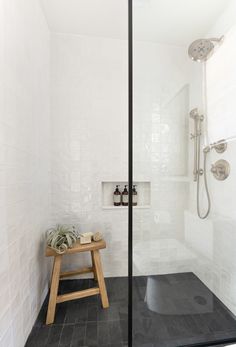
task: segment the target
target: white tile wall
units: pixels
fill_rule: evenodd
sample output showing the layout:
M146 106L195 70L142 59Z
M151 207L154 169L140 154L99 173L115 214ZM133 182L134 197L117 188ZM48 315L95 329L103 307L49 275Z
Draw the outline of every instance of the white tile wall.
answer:
M203 221L199 220L196 216L196 184L191 183L190 188L189 205L190 213L186 213L185 226L185 234L187 243L198 256L198 260L194 264L193 270L200 278L225 304L236 315L236 298L235 294L236 282L235 241L235 227L236 223L235 219L236 191L236 142L231 142L228 146L228 150L223 154L218 154L213 150L208 157L208 179L212 204L211 212L209 218ZM231 45L232 53L226 39L226 47L222 46L213 58L207 65L210 69L211 78L215 67L215 74L219 76L214 81L208 84L207 90L209 95L211 104L208 111L208 119L210 140L219 140L218 136L234 136L236 126L235 115L232 111L234 108L235 96L231 94L231 89L235 88L235 73L232 66L228 74L226 74L226 66L230 66L231 56L234 52L235 48L233 44ZM225 35L236 23L235 1L232 1L230 5L221 16L205 37L208 37ZM202 102L201 95L201 65L194 65L190 93L191 107L201 106ZM215 180L210 172L211 165L218 159L224 159L228 160L231 166L231 170L229 178L225 181L221 182ZM203 186L201 188L201 201L202 207L204 210L205 203ZM193 152L192 143L190 145L190 158ZM189 168L191 177L192 167L192 162L190 162ZM234 39L232 35L230 39ZM227 88L223 87L227 84Z
M127 50L128 46L126 41L91 37L54 34L52 38L52 181L52 223L78 223L81 231L94 230L100 230L104 235L108 245L108 249L103 251L104 272L106 276L127 275L127 243L128 233L127 210L109 211L102 209L102 195L101 183L105 181L127 181L128 169L128 92ZM74 258L69 257L64 265L70 268L77 265ZM89 261L87 254L77 257L81 265Z
M23 3L16 0L0 0L0 151L0 235L1 251L0 274L0 347L19 347L23 346L35 320L47 289L48 270L43 251L44 240L43 235L49 221L50 205L50 167L49 144L50 120L49 72L50 64L49 52L50 46L50 37L45 20L37 0L27 0Z
M217 141L220 139L224 139L235 136L236 138L235 121L235 112L236 106L235 102L236 84L236 74L232 73L235 67L236 53L235 44L236 46L236 25L234 25L228 32L224 33L224 42L215 52L211 59L207 63L207 107L209 115L215 115L208 117L208 127L209 125L208 134L210 143ZM224 126L221 126L223 114Z

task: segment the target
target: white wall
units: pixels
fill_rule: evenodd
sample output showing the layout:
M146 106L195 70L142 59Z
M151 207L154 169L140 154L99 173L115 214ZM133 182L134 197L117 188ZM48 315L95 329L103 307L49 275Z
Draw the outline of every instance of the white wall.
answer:
M0 237L1 251L0 274L0 347L22 347L33 325L47 290L47 284L48 270L44 255L43 235L48 223L50 210L49 155L49 134L50 128L49 99L49 32L37 0L27 0L23 3L17 0L5 1L1 0L0 5L0 150Z
M196 216L196 184L191 184L190 203L191 214L186 213L186 226L185 224L186 241L198 255L198 261L196 261L193 270L200 278L227 306L236 315L236 301L235 290L236 286L235 245L235 233L236 221L235 217L236 195L236 142L230 142L226 153L218 154L213 150L208 157L208 177L212 206L210 215L207 220L201 221ZM232 79L231 83L229 77L224 74L218 77L221 78L212 85L208 83L208 91L213 101L215 90L218 94L216 102L219 102L219 95L221 99L220 104L225 104L226 99L229 110L233 107L235 96L230 95L231 88L234 88L235 71L231 71ZM208 37L226 35L230 28L236 24L236 4L234 0L229 6L206 36ZM208 112L209 130L211 134L230 132L228 124L231 122L232 135L235 135L235 113L229 113L227 124L228 128L224 127L224 109L221 109L221 118L215 116L215 112L212 112L214 105L212 105ZM224 159L228 160L231 166L231 170L229 178L225 181L221 182L216 180L210 172L211 165L219 159ZM201 95L201 85L199 77L201 74L200 65L195 65L192 78L194 82L191 87L191 107L195 107L202 104ZM227 65L230 60L231 52L229 51L225 54L220 56L222 60L222 66ZM220 86L224 85L224 78L228 78L227 85L228 89L222 89L220 95L219 91ZM204 211L203 197L204 191L202 187L201 192L201 203ZM214 69L213 63L215 58L213 55L213 60L209 60L211 70ZM218 69L214 72L221 74L222 71ZM233 53L235 49L233 44L231 48ZM191 164L189 169L191 176L192 168ZM190 147L190 153L192 153L192 147Z
M127 65L128 47L127 41L83 36L52 34L52 166L52 223L79 223L80 231L99 230L103 233L108 245L107 250L102 251L104 266L104 271L106 276L127 275L127 251L128 231L127 210L102 210L102 181L127 181L128 169L128 77ZM80 265L88 261L88 254L79 256ZM66 265L70 268L75 267L76 262L69 257Z

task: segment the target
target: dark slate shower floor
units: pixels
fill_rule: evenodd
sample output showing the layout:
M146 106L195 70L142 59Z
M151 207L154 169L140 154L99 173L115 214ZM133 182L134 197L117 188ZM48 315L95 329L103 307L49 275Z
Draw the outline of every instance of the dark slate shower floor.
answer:
M191 346L198 343L213 342L236 338L236 321L230 312L225 307L199 279L193 273L183 273L178 274L138 277L135 277L133 283L133 347L176 347ZM106 278L108 294L110 302L110 308L105 310L101 309L99 297L92 297L64 303L57 305L55 323L49 327L44 324L46 315L47 299L46 299L25 347L127 347L127 333L128 320L127 307L128 285L127 278ZM60 293L64 293L87 288L94 286L94 280L67 280L60 283Z

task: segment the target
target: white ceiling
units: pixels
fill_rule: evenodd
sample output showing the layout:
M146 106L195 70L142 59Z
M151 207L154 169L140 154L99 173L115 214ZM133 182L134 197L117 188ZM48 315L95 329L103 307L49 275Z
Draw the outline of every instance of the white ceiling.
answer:
M180 45L185 45L198 38L204 37L220 15L227 7L231 0L134 0L139 6L137 5L134 10L134 28L136 37L140 40L148 40Z
M134 0L134 33L136 39L167 43L170 44L185 45L189 43L194 39L205 35L223 11L232 0ZM42 4L50 29L54 32L98 36L122 39L127 39L127 22L128 0L41 0Z
M41 0L46 17L50 28L53 32L77 34L98 36L125 39L127 38L127 4L128 0Z

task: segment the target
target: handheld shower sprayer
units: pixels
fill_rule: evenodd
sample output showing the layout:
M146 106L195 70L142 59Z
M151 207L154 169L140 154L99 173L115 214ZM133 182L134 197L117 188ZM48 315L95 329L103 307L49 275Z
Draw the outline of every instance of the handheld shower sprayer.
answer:
M191 137L194 141L194 168L193 173L194 177L194 181L197 182L197 211L199 218L204 219L209 215L211 204L208 186L207 182L206 167L206 163L207 155L208 151L204 151L204 168L202 169L200 168L201 156L201 143L202 127L202 123L204 120L204 116L200 114L197 108L195 108L190 112L190 116L194 121L194 132L195 133L191 134ZM199 192L200 194L200 176L201 176L204 175L204 181L206 192L207 197L208 205L206 213L202 215L200 209Z
M204 119L204 116L199 114L199 112L197 108L196 108L190 111L190 119L191 117L194 121L194 131L190 136L192 137L190 138L194 140L194 170L193 168L194 181L197 181L198 173L200 169L198 166L198 156L200 145L201 128L201 123Z

